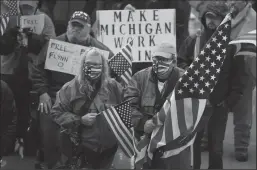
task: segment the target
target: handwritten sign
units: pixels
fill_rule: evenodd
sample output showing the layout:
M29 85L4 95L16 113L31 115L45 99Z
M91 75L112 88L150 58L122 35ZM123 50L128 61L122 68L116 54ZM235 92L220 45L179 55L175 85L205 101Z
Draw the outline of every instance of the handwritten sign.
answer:
M45 65L45 69L69 74L74 75L78 75L81 64L81 61L83 57L87 52L90 48L91 47L87 47L79 45L69 43L57 40L51 39L50 38ZM110 52L102 50L98 49L107 60Z
M154 46L158 45L163 42L168 42L172 44L176 47L176 35L175 26L176 22L175 15L175 9L156 9L152 10L137 10L133 11L125 10L119 10L97 11L98 29L97 39L107 46L115 53L119 52L120 49L133 39L133 62L147 62L151 61L151 51Z
M44 26L45 23L43 22L45 21L44 14L38 14L40 15L35 15L21 16L20 20L21 28L31 28L35 34L39 34L38 35L42 33Z

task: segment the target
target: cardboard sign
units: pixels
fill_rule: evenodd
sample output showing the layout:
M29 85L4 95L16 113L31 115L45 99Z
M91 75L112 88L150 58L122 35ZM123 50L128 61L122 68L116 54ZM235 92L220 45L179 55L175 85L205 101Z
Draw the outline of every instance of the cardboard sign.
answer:
M45 22L44 14L38 14L40 15L35 15L21 16L20 21L21 28L31 28L35 34L41 34L44 28L44 23L45 25L44 20Z
M51 39L50 38L45 65L45 69L69 74L74 75L78 75L81 64L82 59L85 54L86 56L87 51L91 48L79 45L69 43L57 40ZM102 50L98 49L107 60L110 52Z
M176 35L175 26L176 22L175 15L175 9L155 9L153 10L137 10L133 11L125 10L119 10L97 11L98 29L97 39L107 46L115 53L119 52L120 49L133 39L132 51L133 53L133 62L147 62L151 61L151 52L154 47L159 44L163 42L168 42L174 45L176 49Z

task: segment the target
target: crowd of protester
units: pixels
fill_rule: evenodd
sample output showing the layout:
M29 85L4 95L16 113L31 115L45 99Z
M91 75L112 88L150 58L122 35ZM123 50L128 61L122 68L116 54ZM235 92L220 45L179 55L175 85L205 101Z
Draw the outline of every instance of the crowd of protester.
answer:
M120 0L87 0L83 11L74 11L67 22L63 32L55 28L53 11L57 1L53 0L28 1L20 0L19 5L19 16L26 15L44 14L44 28L40 35L31 32L17 27L17 16L11 16L4 34L0 36L1 74L1 100L0 161L2 168L7 164L3 157L17 151L21 157L30 155L36 156L35 169L52 168L70 168L75 164L82 168L113 168L112 163L118 147L117 141L106 122L104 117L98 113L125 100L131 100L132 114L132 122L135 129L135 137L139 140L145 134L151 134L156 126L152 119L155 113L159 111L174 88L179 79L189 67L225 17L230 11L226 1L211 2L199 11L200 15L196 17L191 11L190 2L186 1L150 0L146 1ZM197 133L193 147L193 169L201 169L201 145L204 137L207 141L207 149L209 153L209 169L223 169L223 143L229 111L234 113L235 157L237 161L247 161L253 110L252 105L252 96L256 81L255 71L256 67L256 46L249 43L238 45L229 45L226 52L227 56L223 64L217 83L210 96L204 112L211 113L202 118L206 125ZM98 49L109 51L109 60L114 54L107 46L96 39L95 35L97 31L93 26L96 22L96 10L103 10L171 9L176 8L176 47L167 42L159 43L152 51L152 63L143 63L133 66L133 75L126 89L121 85L114 72L110 69L107 59L100 53ZM81 60L81 67L78 75L74 75L48 70L44 67L47 54L47 50L50 38L91 48ZM242 0L234 3L240 13L240 17L233 26L232 38L245 31L256 30L256 11L251 1ZM177 155L173 156L166 160L153 159L151 166L145 168L160 169L191 169L191 151L189 147ZM74 131L79 132L79 146L74 146L71 137ZM19 37L24 37L27 41L26 45L20 43ZM1 2L1 10L6 6L5 1ZM79 155L75 161L74 155Z

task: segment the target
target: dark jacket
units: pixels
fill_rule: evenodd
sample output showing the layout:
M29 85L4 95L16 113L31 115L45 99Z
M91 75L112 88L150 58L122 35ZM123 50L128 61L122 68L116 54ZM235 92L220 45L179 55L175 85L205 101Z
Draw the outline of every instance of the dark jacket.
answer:
M14 29L16 28L12 29L8 29L1 37L0 35L0 45L1 49L0 51L0 55L7 55L11 53L15 50L15 48L17 45L17 41L18 29Z
M33 86L33 90L37 91L40 95L44 93L48 93L51 97L51 98L55 98L56 94L57 91L60 90L63 85L71 80L75 77L74 75L58 72L53 71L44 69L45 62L47 53L48 43L42 48L42 49L37 58L37 61L33 66L31 73L31 78ZM109 51L109 58L114 55L110 49L94 38L90 37L85 43L80 45L96 47L103 50ZM61 36L56 37L57 40L68 42L68 40L66 34L59 35Z
M28 36L28 45L26 48L19 45L17 41L18 28L17 27L17 20L21 17L19 16L11 16L7 26L5 34L1 37L1 73L4 74L19 74L24 73L26 76L28 73L28 61L31 60L31 61L36 59L35 58L30 56L34 56L37 55L40 51L42 47L51 37L55 37L55 33L54 26L50 18L46 15L44 15L45 17L44 23L44 27L41 35L26 32ZM43 13L39 11L35 14L43 14Z
M161 108L167 98L174 88L178 80L183 74L185 71L179 68L174 68L170 75L164 88L161 93L160 93L157 85L158 81L155 74L152 70L152 66L136 73L132 78L127 87L124 96L124 100L127 100L133 98L131 103L132 107L132 122L135 127L135 130L141 135L143 134L143 130L145 122L153 117Z
M113 147L116 143L116 139L103 115L101 114L97 116L96 121L92 126L86 126L81 124L81 117L89 113L99 113L107 109L110 105L114 106L122 102L122 89L121 85L117 83L114 79L108 79L103 82L96 95L92 98L93 102L86 97L86 94L81 93L81 90L78 78L76 76L73 80L65 84L60 90L57 94L56 101L51 111L51 115L56 123L60 125L62 128L72 130L77 130L78 126L81 126L81 144L86 147L95 151L104 150ZM89 105L89 107L84 107L85 103Z
M249 77L246 72L244 58L243 56L239 57L234 57L238 52L236 46L230 44L227 50L227 56L224 62L216 85L213 91L210 95L209 99L212 105L217 105L223 102L230 108L231 108L238 102L241 97L243 92L243 88L245 87L245 82L247 82ZM188 37L183 44L180 49L178 55L178 66L184 69L187 69L193 61L194 57L195 44L196 42L196 37ZM203 44L209 40L204 37L207 34L203 33L200 38L200 49L206 44Z

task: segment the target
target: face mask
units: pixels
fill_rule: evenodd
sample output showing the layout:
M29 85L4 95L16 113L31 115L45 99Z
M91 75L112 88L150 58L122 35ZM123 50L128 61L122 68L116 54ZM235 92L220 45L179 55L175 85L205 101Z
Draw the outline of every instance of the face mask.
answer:
M171 71L173 67L171 67L172 61L170 62L162 62L154 61L153 64L153 71L158 75L156 76L160 79L166 79L170 73L170 71Z
M90 79L88 80L95 80L99 78L101 76L102 72L102 66L97 66L99 67L93 66L84 66L83 72L84 71L86 77Z

